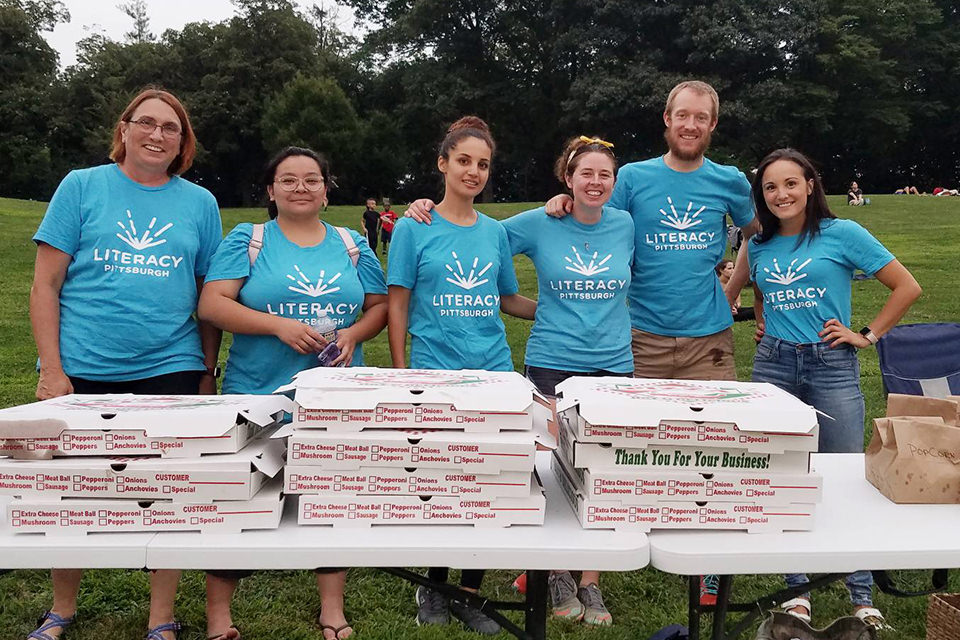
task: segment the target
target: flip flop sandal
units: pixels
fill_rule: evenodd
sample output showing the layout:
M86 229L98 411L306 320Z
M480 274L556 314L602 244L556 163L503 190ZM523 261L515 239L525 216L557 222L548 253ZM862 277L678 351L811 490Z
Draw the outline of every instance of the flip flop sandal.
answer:
M854 616L862 621L866 624L878 630L893 630L893 627L888 624L882 614L878 609L871 607L857 609L854 613Z
M57 638L46 633L46 632L57 627L61 629L60 638L65 638L66 629L76 621L76 615L66 618L60 616L48 611L39 617L36 624L38 628L36 629L27 636L28 640L55 640Z
M346 629L352 629L352 624L347 623L339 627L336 627L322 623L320 619L321 614L319 612L316 617L316 623L319 627L322 635L325 630L333 631L335 640L341 640L340 633Z
M229 640L226 633L223 633L212 636L208 636L207 640ZM232 638L232 640L241 640L241 635L238 628L234 624L227 628L232 629L236 631L237 635Z
M175 638L178 637L180 631L184 629L184 625L175 621L169 623L165 623L148 630L144 640L167 640L163 635L164 632L173 631L175 635Z
M796 607L804 607L808 612L812 612L811 602L808 598L802 597L797 597L780 604L780 608L783 612L793 616L809 624L811 621L811 617L810 613L805 614L793 611L792 609Z

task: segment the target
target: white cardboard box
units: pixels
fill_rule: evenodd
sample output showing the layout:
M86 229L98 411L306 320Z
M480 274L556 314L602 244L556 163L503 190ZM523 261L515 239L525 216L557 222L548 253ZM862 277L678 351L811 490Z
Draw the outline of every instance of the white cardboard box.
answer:
M545 510L545 499L539 482L533 482L526 497L505 497L489 499L435 496L357 496L329 494L328 495L300 495L298 524L303 525L330 525L348 527L362 527L378 524L396 525L405 524L470 524L478 526L504 527L514 525L543 525Z
M43 533L49 535L81 535L94 532L128 532L199 531L221 533L235 533L249 529L273 529L278 527L283 508L282 481L276 478L263 487L252 499L243 501L219 501L208 503L65 498L58 501L38 497L13 499L9 504L5 518L12 533Z
M154 395L87 395L74 394L39 402L0 410L0 455L33 459L57 456L158 455L168 457L191 457L209 453L235 453L265 428L274 425L282 412L292 410L293 404L287 397L273 395L168 396Z
M726 381L704 381L637 379L614 377L574 377L561 382L556 389L564 396L558 402L558 416L573 425L579 442L608 444L636 449L655 446L685 446L745 449L760 453L782 453L786 451L816 451L818 447L818 424L815 410L772 384Z
M536 444L542 442L552 449L552 438L535 431L509 431L497 433L469 433L450 431L380 429L346 433L317 429L294 429L288 426L278 431L275 437L289 436L287 465L292 466L311 466L326 469L354 470L363 467L405 467L423 469L450 469L473 473L494 474L506 471L523 471L529 473L535 469Z
M710 473L718 471L786 473L804 474L809 472L809 453L804 451L788 451L781 453L758 453L741 449L724 450L711 447L677 447L672 445L662 446L620 447L604 444L577 442L575 433L569 425L560 425L558 452L572 468L589 468L602 471L619 469L670 470L684 470Z
M522 471L504 471L498 474L482 475L447 469L410 469L386 467L351 470L327 470L322 468L306 466L287 466L285 470L284 480L285 494L320 494L335 493L345 495L434 495L477 498L524 497L530 493L531 472Z
M588 499L578 492L574 482L567 473L560 462L554 459L551 466L564 493L584 528L596 529L634 530L647 533L655 529L706 529L745 530L749 532L778 532L792 530L809 530L813 528L815 505L798 503L781 506L759 504L752 502L727 502L693 501L661 502L650 505L626 504L620 501Z
M298 407L293 415L293 426L300 428L329 428L341 431L355 431L365 428L409 428L454 429L472 432L494 432L502 430L530 430L536 420L544 423L551 416L545 400L538 395L532 383L516 372L494 372L475 370L448 371L444 370L385 369L365 367L335 368L319 367L299 372L291 384L280 388L280 392L292 391Z
M52 497L147 499L174 500L179 501L250 500L265 482L278 474L284 465L284 443L280 440L263 437L254 440L238 453L206 456L190 459L150 457L104 457L58 458L47 460L21 460L0 457L0 493L25 497Z

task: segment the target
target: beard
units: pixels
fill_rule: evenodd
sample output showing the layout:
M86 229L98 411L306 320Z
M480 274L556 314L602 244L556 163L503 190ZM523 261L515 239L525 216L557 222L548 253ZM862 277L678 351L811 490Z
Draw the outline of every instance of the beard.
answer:
M671 129L667 128L664 132L664 138L667 143L670 153L681 161L689 162L697 160L701 158L709 147L712 136L712 131L707 131L701 138L696 148L691 151L688 151L680 147L680 143L679 134L674 133Z

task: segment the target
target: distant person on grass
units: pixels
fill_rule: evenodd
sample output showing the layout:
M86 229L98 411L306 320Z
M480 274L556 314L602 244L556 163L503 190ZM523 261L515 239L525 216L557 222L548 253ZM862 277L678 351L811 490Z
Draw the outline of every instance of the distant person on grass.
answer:
M862 191L859 187L857 181L852 181L849 186L847 197L847 202L849 206L862 206L866 203L863 197Z
M385 198L383 202L384 209L380 216L382 250L382 254L387 254L393 231L398 218L397 214L392 210L390 200Z
M754 285L763 322L758 322L758 345L754 360L752 381L773 383L818 410L820 453L863 452L864 407L857 350L872 347L882 335L894 327L922 291L910 272L878 241L856 222L837 219L829 208L819 175L808 158L793 149L774 150L760 164L751 190L763 231L746 244L749 272ZM851 328L851 280L856 268L875 277L891 291L880 313L859 332ZM871 572L858 570L846 579L855 616L878 628L885 626L882 614L873 606ZM781 604L785 611L809 622L811 610L809 593ZM787 584L793 588L809 582L804 574L786 575ZM744 285L741 273L736 273L730 283L733 290Z
M366 201L366 208L362 214L361 223L361 228L367 240L369 247L375 254L377 249L378 235L380 228L380 214L377 210L377 203L375 198L368 198Z
M924 193L919 191L916 186L904 186L904 187L896 189L894 193L897 195L924 195Z
M386 286L380 262L358 233L324 223L318 215L327 199L330 171L328 160L310 149L288 146L268 163L264 178L270 221L262 225L261 248L254 254L249 253L255 225L241 223L226 236L212 260L198 307L200 317L233 334L222 391L228 394L269 394L302 370L317 366L317 354L329 344L315 327L317 315L277 315L271 308L309 309L317 299L310 290L290 286L291 272L305 279L317 278L338 284L321 300L338 328L337 345L341 353L331 364L363 365L362 343L380 333L386 324ZM315 571L322 606L316 621L325 640L340 640L350 637L352 629L345 616L343 598L346 569L326 568ZM239 581L253 571L207 571L207 636L229 638L235 630L229 606ZM355 265L350 251L359 252Z
M474 199L482 192L488 179L495 145L486 122L475 116L466 116L451 124L439 148L437 166L444 179L444 198L427 212L434 224L424 225L405 219L397 223L395 241L388 260L389 347L394 368L406 368L406 337L410 333L410 367L423 369L483 369L493 371L513 371L513 363L500 311L532 321L537 304L519 294L510 246L502 224L474 209ZM438 591L420 585L416 591L417 624L448 624L451 613L470 629L483 634L499 633L500 625L484 613L461 600L450 600ZM473 593L479 592L485 570L462 570L460 588ZM426 575L434 582L447 583L449 570L444 567L431 567Z
M216 370L221 334L215 327L194 321L199 289L222 235L219 209L212 193L179 177L192 165L197 141L182 103L166 91L147 89L128 103L115 125L110 156L116 163L70 172L60 184L34 237L37 247L35 274L30 299L30 315L39 356L38 400L74 393L216 394ZM53 608L42 616L30 638L59 638L75 620L82 569L53 569ZM173 640L181 626L174 621L174 601L181 572L177 570L152 571L148 640Z
M743 307L740 293L736 291L736 297L734 303L731 308L733 315L734 321L737 322L755 319L755 310L751 307ZM717 266L715 270L722 285L726 287L734 272L735 264L733 260L727 259L723 259Z

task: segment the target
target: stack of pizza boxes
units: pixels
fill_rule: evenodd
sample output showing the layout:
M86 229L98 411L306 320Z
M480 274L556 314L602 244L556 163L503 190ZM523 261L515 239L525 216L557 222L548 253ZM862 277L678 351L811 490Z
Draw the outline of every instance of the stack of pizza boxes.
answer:
M810 455L818 446L818 424L815 410L771 384L735 382L576 377L558 384L559 445L552 463L555 475L584 527L603 529L737 529L755 532L812 529L815 506L821 499L822 479L810 469Z
M380 524L469 524L496 527L543 524L545 501L541 485L535 475L535 454L538 441L547 443L553 439L536 425L546 425L547 410L530 382L515 372L378 369L379 368L317 368L298 373L292 384L278 391L292 393L296 406L291 424L281 430L276 437L289 436L284 482L285 493L299 495L298 523L306 525L366 526Z
M292 403L282 396L250 396L70 395L0 411L0 495L13 496L6 508L6 525L12 533L80 534L93 532L166 531L198 531L235 532L246 529L269 529L278 527L283 503L280 473L285 453L283 441L269 438Z

